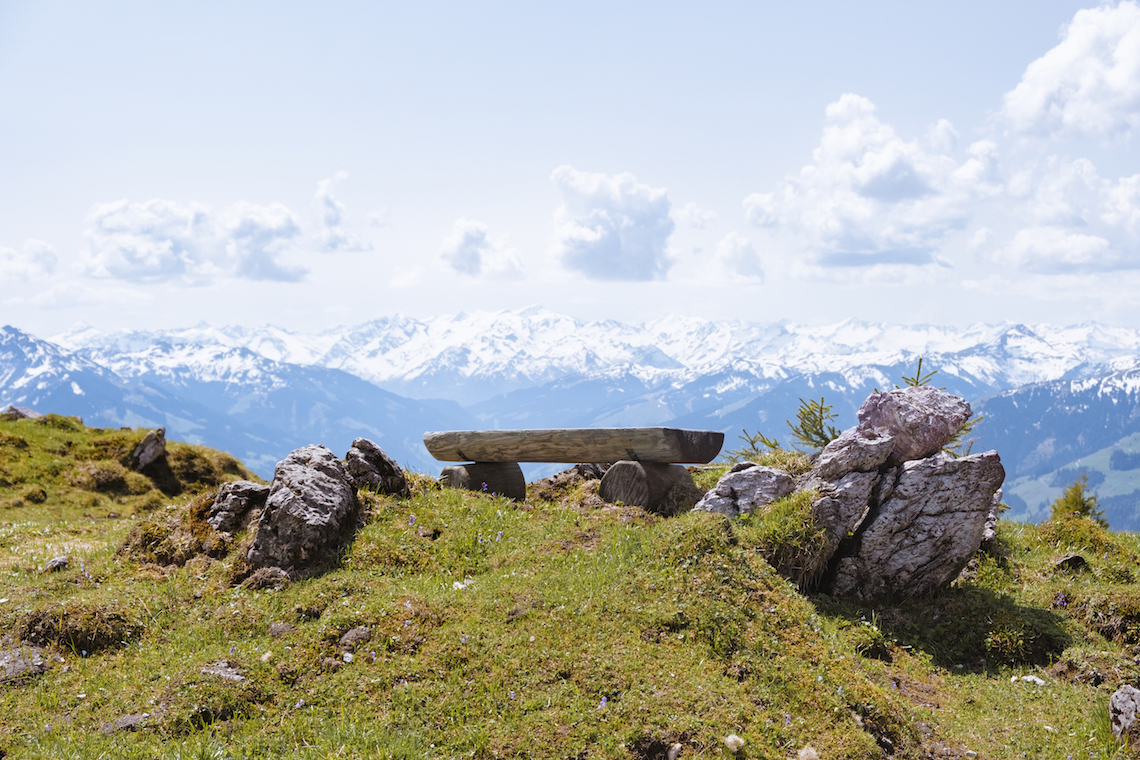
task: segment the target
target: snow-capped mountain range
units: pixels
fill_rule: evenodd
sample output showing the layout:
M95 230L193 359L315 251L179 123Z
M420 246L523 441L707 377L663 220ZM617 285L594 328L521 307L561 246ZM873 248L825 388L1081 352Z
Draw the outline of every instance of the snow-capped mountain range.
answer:
M106 333L82 326L44 342L9 327L0 332L0 401L85 416L90 424L165 425L170 435L231 450L264 476L291 447L316 441L344 449L355 435L371 436L401 461L425 472L439 468L419 443L425 430L473 427L561 427L664 424L724 430L732 442L742 429L782 436L801 398L822 396L835 407L841 428L854 423L854 411L871 390L893 387L924 358L924 367L939 370L934 383L971 400L988 418L978 429L980 448L997 448L1007 465L1010 502L1031 518L1060 490L1036 482L1101 450L1140 432L1140 330L1087 323L1073 326L978 324L963 328L874 324L851 320L827 326L706 320L675 316L641 324L606 321L584 322L537 307L522 310L465 314L420 320L399 315L308 334L275 327L196 326L184 329ZM1101 407L1100 417L1057 410ZM1112 433L1079 430L1083 424L1104 429L1107 413Z
M793 375L841 374L850 385L893 382L868 368L897 366L924 357L949 375L975 387L1008 388L1087 373L1113 360L1140 354L1140 331L1088 323L1068 327L978 324L965 328L871 324L851 320L828 326L807 326L784 322L765 324L670 317L635 326L614 321L583 322L535 306L517 311L481 312L421 320L399 315L313 333L298 333L271 326L253 328L200 326L176 330L103 333L84 326L50 339L124 375L166 371L207 376L217 371L194 355L199 347L243 348L275 362L340 370L410 398L447 398L467 405L512 391L569 378L628 376L651 386L665 382L684 385L704 377L728 374L778 381ZM235 363L224 371L242 371Z

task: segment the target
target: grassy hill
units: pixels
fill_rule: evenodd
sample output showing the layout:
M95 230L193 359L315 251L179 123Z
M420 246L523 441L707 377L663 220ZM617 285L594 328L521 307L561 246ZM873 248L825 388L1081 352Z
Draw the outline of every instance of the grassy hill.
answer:
M525 503L440 488L429 477L415 476L410 500L364 493L365 523L332 572L278 588L236 583L249 537L214 534L201 517L219 483L248 475L233 457L198 447L170 443L168 468L142 476L123 465L144 431L90 430L73 418L49 417L0 423L0 649L41 647L47 672L0 682L0 756L15 758L566 757L658 758L680 743L682 758L733 755L723 739L733 733L745 741L738 758L789 758L811 745L821 758L1028 757L1110 758L1122 750L1109 731L1106 704L1117 685L1138 680L1140 541L1135 534L1107 532L1088 520L1000 525L998 546L977 558L953 587L931 598L861 605L799 591L768 565L774 526L761 516L736 521L705 513L666 518L602 502L588 481L563 489L532 489ZM1083 568L1056 567L1055 560L1077 552L1087 561ZM67 554L67 569L41 573L50 558ZM720 474L714 469L697 476L707 488Z

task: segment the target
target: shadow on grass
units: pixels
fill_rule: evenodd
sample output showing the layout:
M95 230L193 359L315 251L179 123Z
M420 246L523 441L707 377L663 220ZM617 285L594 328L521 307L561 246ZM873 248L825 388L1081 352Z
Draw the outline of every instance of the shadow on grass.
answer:
M1017 604L1012 597L995 593L985 587L949 588L937 594L915 599L883 599L867 602L836 599L822 593L810 598L820 614L846 620L857 634L856 647L862 650L865 646L873 657L889 642L926 653L936 665L949 669L985 671L1005 665L1044 665L1059 656L1073 641L1064 628L1064 617L1053 611Z

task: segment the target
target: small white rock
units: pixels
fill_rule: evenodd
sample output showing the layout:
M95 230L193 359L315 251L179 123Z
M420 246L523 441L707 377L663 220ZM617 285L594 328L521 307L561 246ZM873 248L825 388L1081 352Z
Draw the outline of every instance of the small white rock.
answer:
M667 760L678 760L683 748L681 743L673 743L667 751Z
M797 760L819 760L819 755L813 746L809 744L797 751Z
M723 740L726 747L732 752L739 752L744 747L745 742L742 738L735 734L728 734Z
M343 661L346 663L351 663L353 660L353 654L349 652L345 652L343 655Z
M965 753L965 757L970 758L974 758L978 757L978 753L975 751L971 750L967 750Z

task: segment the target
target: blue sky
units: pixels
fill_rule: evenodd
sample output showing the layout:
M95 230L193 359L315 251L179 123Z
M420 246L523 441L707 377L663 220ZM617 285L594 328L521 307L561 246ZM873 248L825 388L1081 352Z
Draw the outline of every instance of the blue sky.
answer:
M105 329L264 322L311 330L400 312L420 316L538 304L582 318L640 321L673 312L698 317L825 322L851 317L890 322L1100 321L1135 326L1140 315L1140 5L1060 2L850 3L719 3L712 7L663 3L240 3L8 2L0 6L0 321L46 336L81 321Z

